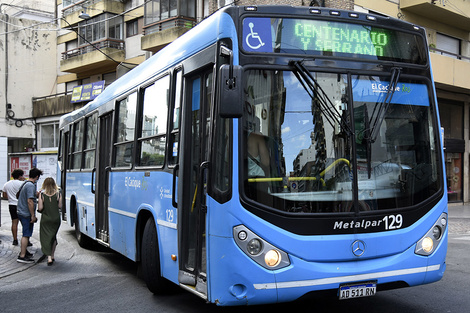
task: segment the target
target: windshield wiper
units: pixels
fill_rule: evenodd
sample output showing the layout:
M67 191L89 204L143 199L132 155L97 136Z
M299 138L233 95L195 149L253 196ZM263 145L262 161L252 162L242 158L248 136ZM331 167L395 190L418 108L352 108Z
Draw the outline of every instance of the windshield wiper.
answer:
M366 139L374 143L377 137L382 123L385 118L385 115L390 105L392 99L397 87L401 72L401 68L393 67L389 87L383 100L381 104L375 106L370 119L369 123L371 126L370 138Z
M401 68L393 67L390 82L389 87L383 100L380 104L376 104L369 120L367 110L367 106L365 106L364 117L365 130L364 131L364 138L366 142L366 151L367 161L368 179L372 178L371 177L371 155L372 145L376 140L382 123L385 118L385 115L389 108L391 101L396 90L399 79L400 78Z
M312 75L308 69L303 65L301 61L294 61L290 63L294 68L294 74L308 94L311 97L314 104L318 105L321 111L324 115L326 119L333 129L335 128L335 121L340 121L341 125L341 129L344 129L348 136L352 136L352 131L347 121L337 109L332 102L326 93L321 87L316 80Z

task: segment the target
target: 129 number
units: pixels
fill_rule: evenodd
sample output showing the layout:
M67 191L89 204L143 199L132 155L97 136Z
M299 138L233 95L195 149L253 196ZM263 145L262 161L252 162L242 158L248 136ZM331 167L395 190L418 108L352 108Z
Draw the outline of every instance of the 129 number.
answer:
M398 229L402 227L403 223L403 216L400 214L396 214L398 215L393 215L385 216L382 220L384 221L386 230Z

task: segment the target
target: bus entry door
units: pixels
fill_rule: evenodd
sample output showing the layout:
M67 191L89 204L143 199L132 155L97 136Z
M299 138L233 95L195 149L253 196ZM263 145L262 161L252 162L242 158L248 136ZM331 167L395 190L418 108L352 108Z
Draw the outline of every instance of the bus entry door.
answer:
M207 171L208 147L212 89L212 71L205 71L186 79L184 102L183 106L182 133L179 163L178 198L179 231L180 261L179 282L201 294L207 296L206 251L206 199L205 194Z

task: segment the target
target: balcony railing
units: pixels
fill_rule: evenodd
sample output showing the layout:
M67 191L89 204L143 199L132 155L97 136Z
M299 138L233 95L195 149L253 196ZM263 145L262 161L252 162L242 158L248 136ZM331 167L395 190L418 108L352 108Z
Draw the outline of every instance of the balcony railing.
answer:
M83 46L66 51L62 53L62 60L66 60L78 56L97 50L105 48L112 48L120 50L125 50L125 45L124 41L112 39L105 39L85 46Z
M94 5L100 2L102 2L105 0L84 0L78 1L74 0L76 1L70 1L64 4L66 5L62 11L63 12L63 16L66 16L72 14L76 12L84 11L84 8L89 8ZM108 1L121 2L121 3L124 1L120 0L106 0Z
M463 60L469 62L470 62L470 57L464 56L460 54L455 54L455 53L439 49L432 47L429 48L430 52L439 54L445 56L451 57L456 59Z
M196 19L192 18L179 16L180 17L176 17L164 20L144 26L144 35L148 35L154 33L177 27L182 27L190 29L190 28L194 27L197 23Z

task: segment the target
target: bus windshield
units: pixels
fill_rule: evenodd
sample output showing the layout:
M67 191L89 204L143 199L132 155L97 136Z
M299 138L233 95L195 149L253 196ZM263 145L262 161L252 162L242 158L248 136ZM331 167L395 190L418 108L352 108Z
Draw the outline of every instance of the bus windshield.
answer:
M406 208L417 204L434 195L440 188L442 178L438 176L438 156L439 146L428 86L424 81L412 81L400 78L393 84L390 77L367 76L317 72L309 72L313 79L311 92L300 83L295 71L263 70L246 71L246 93L243 124L243 145L244 161L243 168L244 192L248 199L259 203L271 210L297 213L325 213L365 211Z

